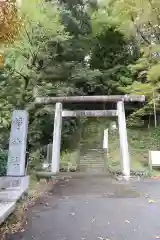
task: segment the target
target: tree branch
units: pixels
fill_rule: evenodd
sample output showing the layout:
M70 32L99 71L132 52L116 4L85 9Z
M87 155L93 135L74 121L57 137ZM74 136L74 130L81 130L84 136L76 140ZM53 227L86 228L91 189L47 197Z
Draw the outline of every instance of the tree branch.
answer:
M15 69L13 71L20 75L22 77L26 80L28 80L28 78L30 77L26 76L20 72Z
M131 15L131 20L135 27L137 32L141 37L146 44L148 45L152 44L150 42L144 35L138 27L134 21L133 15L132 17Z
M155 13L157 18L158 24L159 26L160 24L160 19L159 15L160 15L157 11L156 7L154 7L152 0L148 0L151 7Z
M148 21L149 26L153 29L155 37L157 38L158 42L160 42L160 33L158 33L156 29L150 21Z

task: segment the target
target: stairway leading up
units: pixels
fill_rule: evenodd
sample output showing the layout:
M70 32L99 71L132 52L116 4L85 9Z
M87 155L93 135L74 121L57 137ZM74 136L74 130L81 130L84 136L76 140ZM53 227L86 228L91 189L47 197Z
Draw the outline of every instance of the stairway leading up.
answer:
M80 171L84 172L99 173L104 173L105 171L105 167L104 152L102 147L103 133L103 129L101 129L97 127L94 132L90 133L88 133L88 137L84 139L86 140L81 141L80 156Z

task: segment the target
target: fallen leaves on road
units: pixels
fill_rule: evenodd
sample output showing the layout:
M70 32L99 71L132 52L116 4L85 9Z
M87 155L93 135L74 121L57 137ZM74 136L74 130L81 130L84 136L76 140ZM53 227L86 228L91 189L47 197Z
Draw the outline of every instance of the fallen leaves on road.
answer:
M49 203L47 202L46 201L45 206L49 206Z
M20 232L24 232L25 230L23 227L20 231Z
M156 201L151 199L150 198L149 203L156 203Z
M76 214L73 212L71 213L69 214L73 216Z
M152 176L151 179L160 179L160 176Z
M92 223L97 219L93 218L92 221Z
M130 221L126 220L124 221L129 224L130 224Z
M71 180L69 179L64 180L67 182L68 182Z
M36 200L40 199L40 198L48 195L50 190L53 189L53 182L49 182L49 184L46 184L46 181L41 181L39 182L33 181L30 186L29 189L28 193L28 197L22 201L21 201L17 204L16 209L12 215L1 225L0 230L0 240L5 240L6 235L18 232L24 232L27 224L26 216L25 212L28 211L28 208L34 205L36 201ZM42 201L40 204L45 204L46 206L49 204Z
M103 240L112 240L106 237L105 238L101 237L97 237L98 239Z

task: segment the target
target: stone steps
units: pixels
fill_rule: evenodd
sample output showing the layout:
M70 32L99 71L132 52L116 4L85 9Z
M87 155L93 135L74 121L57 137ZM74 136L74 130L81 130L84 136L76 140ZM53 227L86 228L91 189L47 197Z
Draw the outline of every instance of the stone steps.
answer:
M104 150L100 148L98 149L94 148L91 148L87 149L81 149L80 153L81 151L81 154L86 155L91 155L89 154L94 155L98 155L99 157L99 154L103 154Z
M103 149L100 148L96 149L94 145L94 148L90 149L83 149L81 150L80 161L80 171L85 172L96 172L100 173L105 171L105 165L103 155L104 152Z
M86 168L81 167L80 171L82 172L91 173L104 173L105 172L105 168L88 168L84 167Z
M98 144L94 145L96 144L90 145L92 144L89 144L85 145L81 145L80 148L87 151L89 149L97 149L97 150L102 148L102 144Z
M91 155L85 156L87 155L83 156L83 155L79 157L83 158L81 159L85 161L86 160L90 160L98 162L98 159L100 162L102 158L103 160L103 155L97 156L99 155L95 156L96 155L92 156Z
M87 162L86 163L82 162L81 165L86 166L98 166L96 167L100 166L104 166L104 163L103 162L99 163L95 163Z
M98 158L96 159L89 159L85 158L87 159L80 159L80 162L83 163L92 163L99 164L104 162L103 157L102 160Z
M99 163L103 162L103 155L102 158L101 156L102 160L101 159L97 157L96 159L94 158L95 159L89 158L90 159L84 158L86 159L82 158L84 159L80 158L80 162L85 162L83 163L87 162L94 163Z
M92 172L99 173L105 172L104 154L104 150L102 148L103 132L101 128L98 128L94 126L94 133L91 125L91 134L87 134L88 138L87 138L81 142L80 147L81 147L80 154L80 171L90 173L88 172L94 173Z
M80 169L80 170L84 170L82 171L86 170L84 171L89 170L87 171L95 169L96 171L96 169L99 170L104 170L104 167L102 165L101 167L99 166L94 167L84 166L82 165Z
M100 169L94 168L96 169L86 169L85 172L88 173L104 173L106 171L104 169Z
M82 155L80 156L84 158L82 159L94 159L92 160L97 159L95 160L100 159L101 159L102 156L103 158L103 154L100 153L98 156L98 154L94 155L96 154L91 154L85 155L87 154L84 155Z
M97 158L98 159L91 160L93 159L80 159L80 163L87 164L85 163L95 164L99 164L104 163L103 157L102 160Z
M99 163L101 164L96 163L98 164L86 163L81 163L81 166L85 166L94 167L103 167L104 165L104 163Z
M91 165L93 166L89 165L81 165L81 168L86 169L84 168L88 169L86 168L90 169L89 168L91 169L96 168L94 169L99 168L104 168L104 165L97 165L95 166Z

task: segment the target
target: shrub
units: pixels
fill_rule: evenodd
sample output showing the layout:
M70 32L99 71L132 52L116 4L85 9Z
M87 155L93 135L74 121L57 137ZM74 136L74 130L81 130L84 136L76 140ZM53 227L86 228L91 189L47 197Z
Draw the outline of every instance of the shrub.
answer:
M7 171L7 165L8 155L7 151L5 151L1 149L0 150L0 176L5 176Z

